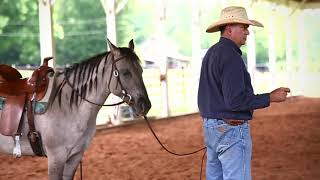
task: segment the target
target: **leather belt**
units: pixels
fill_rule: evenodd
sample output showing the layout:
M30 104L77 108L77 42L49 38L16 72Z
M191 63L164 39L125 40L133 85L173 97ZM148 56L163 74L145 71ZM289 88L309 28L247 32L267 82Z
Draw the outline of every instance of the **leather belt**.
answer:
M243 120L229 119L223 119L224 122L232 126L236 126L241 125L247 122L247 120Z

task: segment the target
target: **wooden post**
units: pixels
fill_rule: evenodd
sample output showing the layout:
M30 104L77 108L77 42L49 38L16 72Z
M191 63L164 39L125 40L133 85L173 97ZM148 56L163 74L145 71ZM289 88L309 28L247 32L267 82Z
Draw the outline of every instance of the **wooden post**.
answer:
M198 111L197 100L197 95L199 83L201 66L202 62L201 45L201 39L200 26L201 28L200 22L201 12L200 8L200 4L198 0L192 0L192 58L190 64L191 62L191 68L187 68L192 71L193 75L192 82L192 87L194 87L194 89L189 92L192 99L191 104L195 106L191 108L193 109L191 110Z
M108 37L113 44L116 45L117 45L116 27L116 19L115 4L115 0L107 0L107 15L106 13L107 19L106 17L107 23L107 33Z
M291 20L292 19L288 19L286 22L286 55L286 62L287 80L287 86L290 87L291 87L292 75L293 68L292 67L292 39L291 41L292 34L292 30L291 25L292 27Z
M162 117L167 117L170 115L169 106L168 90L167 79L167 56L163 50L162 53L159 53L160 55L159 59L160 63L160 78L162 90L163 109L161 113ZM165 0L161 0L161 2L159 2L159 15L158 32L158 36L157 40L161 50L165 49L166 47L165 25L166 15L166 5L167 1Z
M107 37L113 44L117 46L116 22L116 4L115 0L100 0L101 3L104 9L106 17L106 25Z
M197 76L199 76L201 63L201 45L200 41L201 37L200 28L200 12L199 1L197 0L192 0L192 58L191 65L192 63L192 68L194 68L196 77Z
M56 62L55 51L53 34L52 21L52 7L51 0L40 0L38 1L39 9L39 37L40 45L41 65L43 62L44 58L49 57L53 57L55 58L49 61L49 65L50 67L54 67Z
M272 89L275 88L275 84L271 82L273 82L275 78L276 64L276 59L275 38L275 34L274 29L275 31L275 26L273 24L274 17L271 15L270 14L269 23L269 28L268 26L269 32L269 52L268 50L269 58L269 67L271 75L271 77L270 75L271 81L269 81L270 86L268 86Z
M256 52L255 39L255 35L253 29L253 27L250 27L249 30L250 35L248 36L247 45L247 67L249 74L250 72L252 86L255 87L255 78L256 60ZM252 9L248 8L248 16L249 18L253 17Z
M299 78L298 80L300 84L299 86L300 91L298 93L302 95L305 88L304 87L306 83L304 80L305 73L307 68L307 62L308 56L306 46L305 32L305 28L304 19L305 17L302 11L300 14L298 18L298 28L297 26L298 32L298 48L299 66Z

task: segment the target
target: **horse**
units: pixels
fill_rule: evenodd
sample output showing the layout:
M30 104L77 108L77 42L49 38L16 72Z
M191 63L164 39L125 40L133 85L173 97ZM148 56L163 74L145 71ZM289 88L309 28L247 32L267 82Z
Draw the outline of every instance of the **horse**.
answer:
M68 180L73 178L85 151L88 147L96 131L96 118L101 106L106 100L111 93L121 98L130 106L137 115L142 116L146 115L151 107L151 103L148 96L142 77L143 70L140 64L139 57L135 54L133 40L130 41L128 47L117 47L107 40L110 50L73 65L64 69L63 71L57 72L53 75L52 91L49 99L47 111L44 114L34 114L34 121L36 129L41 133L43 148L48 160L48 176L50 180ZM27 137L28 129L27 116L23 115L23 122L21 125L22 136L20 138L20 144L22 155L26 155L35 156ZM14 146L14 138L10 136L4 136L0 134L0 152L8 154L11 154Z

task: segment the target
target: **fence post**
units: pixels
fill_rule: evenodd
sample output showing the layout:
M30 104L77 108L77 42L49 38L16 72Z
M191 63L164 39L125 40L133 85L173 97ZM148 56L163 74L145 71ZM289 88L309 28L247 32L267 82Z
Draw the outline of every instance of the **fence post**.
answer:
M44 58L49 57L55 57L54 41L52 23L52 7L51 0L39 0L38 4L39 6L39 33L40 47L41 61L41 65L43 62ZM55 58L50 61L49 62L49 66L54 68L56 59Z

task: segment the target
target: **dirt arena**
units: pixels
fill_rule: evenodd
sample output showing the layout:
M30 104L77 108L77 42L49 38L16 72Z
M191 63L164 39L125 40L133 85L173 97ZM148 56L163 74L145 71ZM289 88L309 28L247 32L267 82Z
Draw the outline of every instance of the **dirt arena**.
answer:
M252 170L253 180L320 180L320 99L298 97L294 97L284 103L274 104L266 109L256 111L251 126L253 141L253 159ZM88 180L188 180L198 180L199 176L202 153L185 157L177 157L165 152L155 140L144 121L140 123L132 124L116 128L99 130L85 155L83 162L83 179ZM199 114L193 114L174 118L152 121L153 126L159 137L165 145L176 152L187 152L203 147L202 123ZM0 179L29 180L35 180L47 179L47 163L46 158L30 157L23 157L19 159L15 159L7 155L0 155ZM80 179L78 170L75 179Z

